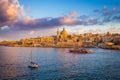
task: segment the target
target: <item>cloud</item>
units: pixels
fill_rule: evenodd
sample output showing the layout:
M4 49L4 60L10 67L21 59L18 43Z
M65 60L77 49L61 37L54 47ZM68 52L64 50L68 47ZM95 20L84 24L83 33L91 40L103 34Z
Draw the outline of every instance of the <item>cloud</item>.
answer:
M77 19L75 17L77 14L77 12L70 12L69 14L59 18L60 23L64 25L72 25L77 23Z
M115 16L111 19L115 20L120 21L120 16Z
M105 4L102 9L94 9L93 12L96 12L102 15L103 16L111 16L117 14L119 12L116 7L117 6L111 7L113 8L107 7Z
M17 20L19 18L17 17L23 16L23 10L22 12L23 8L23 7L19 5L18 0L0 0L0 27L5 26L3 25L8 25Z
M120 16L119 12L120 12L119 8L117 6L111 7L109 7L105 5L105 7L104 5L102 9L96 9L92 11L98 15L100 15L101 18L97 21L102 23L102 24L113 21L120 21L119 16ZM100 22L100 20L101 20L101 21Z
M8 26L5 26L1 27L1 30L9 29L9 27Z
M11 26L11 29L16 30L24 30L39 29L44 29L48 28L46 29L51 28L57 27L60 26L58 27L65 25L76 25L78 21L75 17L77 13L75 12L71 12L66 15L55 18L45 17L47 18L41 18L35 19L28 17L23 18L19 20L18 20L9 26Z
M98 29L94 28L93 29L89 29L88 32L91 33L101 33L102 31L103 30L96 28Z
M106 7L105 7L101 10L101 14L104 16L111 16L115 14L116 14L117 11L115 10L117 10L116 7L113 7L109 9Z
M94 12L99 12L99 9L95 9L95 10L92 11Z
M75 17L77 14L78 13L74 11L70 11L72 12L69 12L68 16L71 17Z
M89 17L85 15L82 15L78 17L79 19L84 20L88 18L89 18Z
M11 25L11 29L16 30L24 30L39 29L47 29L57 27L68 25L68 26L77 25L94 25L99 23L98 19L93 17L89 17L85 15L79 16L81 17L76 18L77 13L75 12L71 12L66 15L55 18L51 18L49 17L43 18L33 19L29 17L28 18L26 17L25 19L19 20L13 24Z
M36 31L31 31L27 34L29 35L33 35L35 32Z
M115 7L110 8L107 6L106 5L104 6L100 9L94 9L93 12L98 15L101 15L96 17L85 15L78 15L78 13L74 11L72 11L65 15L56 17L54 18L50 17L40 18L34 19L36 18L32 18L29 16L25 16L23 6L20 5L18 1L19 0L0 0L0 35L4 36L6 34L10 34L8 33L14 34L21 31L28 31L30 35L31 34L34 33L31 31L34 31L38 29L38 30L49 29L57 27L64 26L82 25L86 26L93 25L104 25L102 24L107 23L113 21L120 21L120 14L119 16L120 10ZM90 30L94 32L97 30Z
M81 16L77 18L79 18L79 23L81 23L81 25L95 25L100 23L97 18L91 17L84 15Z
M105 17L104 16L103 23L110 22L111 21L111 17L109 16Z
M105 5L104 5L102 10L104 11L107 10L107 6Z
M81 16L77 18L78 13L74 11L69 12L67 15L61 16L54 18L49 17L43 18L39 18L35 19L28 16L24 16L24 13L23 6L20 5L18 1L19 0L1 0L0 3L0 27L7 26L8 26L11 31L24 30L41 29L45 29L52 28L60 26L69 25L67 26L78 25L95 25L99 24L98 25L102 23L102 24L106 22L110 22L112 20L110 19L115 20L116 18L116 20L120 17L114 17L112 18L111 14L112 15L113 15L115 11L116 13L116 9L114 6L110 11L106 5L100 10L99 9L95 9L94 12L97 12L98 15L100 13L103 17L102 21L99 20L99 18L92 17L85 15L81 15ZM2 28L1 30L3 30Z
M109 28L108 27L107 31L110 32L116 33L120 31L120 28L118 28L113 26Z

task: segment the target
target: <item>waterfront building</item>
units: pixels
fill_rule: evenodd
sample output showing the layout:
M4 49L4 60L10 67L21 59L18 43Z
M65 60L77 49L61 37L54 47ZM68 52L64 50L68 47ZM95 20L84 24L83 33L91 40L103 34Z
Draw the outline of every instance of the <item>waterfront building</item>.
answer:
M56 34L57 35L51 36L45 36L41 37L31 38L27 37L29 38L22 39L19 41L12 41L14 40L8 41L4 41L0 42L0 45L9 46L26 46L31 47L29 46L38 47L67 47L65 48L70 47L74 47L75 43L80 47L81 47L81 41L82 43L82 47L94 47L98 45L99 47L106 48L106 47L111 48L111 47L113 48L115 46L114 50L115 49L118 49L119 48L120 42L120 34L112 34L108 32L104 34L96 34L88 33L76 35L77 34L68 34L67 30L64 27L62 31L58 30L60 29L58 27ZM117 48L116 47L117 46L118 46Z

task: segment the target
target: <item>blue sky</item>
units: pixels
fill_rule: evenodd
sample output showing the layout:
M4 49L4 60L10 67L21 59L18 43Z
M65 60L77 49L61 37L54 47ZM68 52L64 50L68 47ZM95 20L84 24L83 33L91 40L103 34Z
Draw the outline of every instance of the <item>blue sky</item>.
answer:
M71 11L75 11L82 15L83 14L92 16L95 15L91 12L95 9L102 9L104 5L105 6L106 6L110 8L118 5L120 8L120 3L119 3L120 1L118 0L39 0L33 1L35 0L29 0L29 3L28 0L19 0L20 4L23 5L27 15L37 18L44 17L56 17L67 14L67 13Z
M27 37L31 37L51 35L55 35L56 33L57 28L63 29L61 28L65 27L67 29L69 34L75 33L78 34L89 32L96 33L104 33L108 31L112 32L113 33L119 33L120 31L120 1L118 0L1 0L0 3L0 40L11 39L15 39L19 40L19 39Z

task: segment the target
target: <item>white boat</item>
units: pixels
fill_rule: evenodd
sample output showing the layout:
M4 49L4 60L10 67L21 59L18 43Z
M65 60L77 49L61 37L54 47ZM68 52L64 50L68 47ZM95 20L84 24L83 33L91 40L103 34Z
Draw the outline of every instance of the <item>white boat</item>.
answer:
M30 68L38 68L38 63L33 62L32 59L32 50L31 48L30 60L30 64L27 66Z
M30 65L29 63L28 67L33 68L38 68L38 64L34 62L30 62Z

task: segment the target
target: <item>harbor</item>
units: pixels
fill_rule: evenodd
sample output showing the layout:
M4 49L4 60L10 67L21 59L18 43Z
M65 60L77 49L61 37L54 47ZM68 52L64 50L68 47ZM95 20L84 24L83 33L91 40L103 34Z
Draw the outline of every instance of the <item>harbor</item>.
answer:
M0 80L120 80L120 0L28 0L0 0Z
M120 78L120 67L119 69L120 63L120 51L118 50L112 50L97 48L89 48L92 52L88 54L77 54L66 52L67 49L65 48L47 48L33 47L32 50L32 60L38 63L39 65L38 69L28 68L30 53L30 47L0 47L0 79L3 80L7 79L9 80L13 80L15 79L20 80L24 79L29 80L33 79L34 80L38 79L43 80L60 80L67 79L65 80L75 79L80 80L78 79L85 80L83 79L101 80L99 79L106 80L119 80Z

